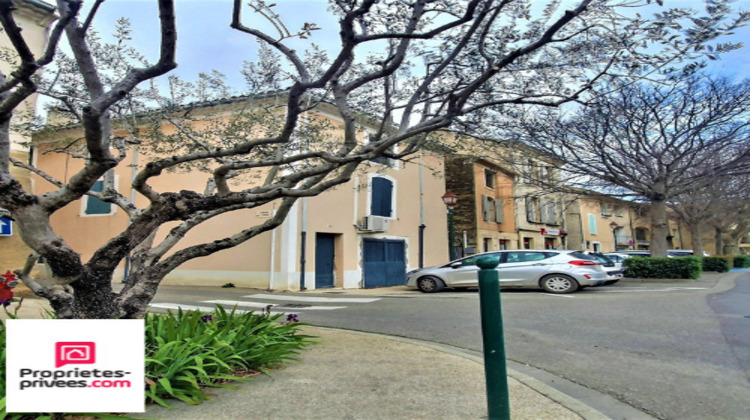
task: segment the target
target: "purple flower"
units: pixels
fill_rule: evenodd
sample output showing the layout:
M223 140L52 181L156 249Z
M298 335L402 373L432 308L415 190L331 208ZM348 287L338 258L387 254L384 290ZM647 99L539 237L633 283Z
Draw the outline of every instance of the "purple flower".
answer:
M201 320L204 322L209 322L213 320L213 319L212 315L207 315L209 314L201 316Z
M299 322L298 315L296 314L291 313L287 315L286 320L289 323L295 323Z
M0 299L0 304L2 304L2 306L6 308L11 305L12 301L12 299Z

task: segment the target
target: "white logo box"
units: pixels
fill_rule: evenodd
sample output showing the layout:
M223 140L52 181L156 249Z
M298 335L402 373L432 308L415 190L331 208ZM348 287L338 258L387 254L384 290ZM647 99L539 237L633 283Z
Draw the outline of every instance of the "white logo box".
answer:
M6 357L7 413L49 412L68 413L106 412L123 413L145 411L144 391L145 381L144 320L68 320L10 319L6 322Z

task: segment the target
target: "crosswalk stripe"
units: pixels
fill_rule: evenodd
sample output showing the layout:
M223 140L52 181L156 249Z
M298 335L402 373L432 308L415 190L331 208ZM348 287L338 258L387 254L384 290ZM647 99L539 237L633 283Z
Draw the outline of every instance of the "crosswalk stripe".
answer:
M166 303L153 303L148 306L156 308L169 309L176 310L181 309L184 311L190 311L195 310L203 312L213 312L215 309L215 307L201 306L180 304ZM235 313L242 314L251 312L255 311L249 311L237 309L236 308ZM272 307L271 312L283 313L292 311L286 311L274 310Z
M292 301L318 303L372 303L381 300L381 298L338 298L294 296L283 296L267 294L256 294L243 296L243 297L249 298L271 300Z
M277 307L283 307L284 305L264 303L260 302L237 301L229 300L211 300L202 302L206 303L214 303L222 305L237 306L260 308L264 309L269 306L272 306L272 310ZM297 308L295 307L289 308L283 308L288 311L319 310L329 310L342 309L347 308L344 306L309 306Z

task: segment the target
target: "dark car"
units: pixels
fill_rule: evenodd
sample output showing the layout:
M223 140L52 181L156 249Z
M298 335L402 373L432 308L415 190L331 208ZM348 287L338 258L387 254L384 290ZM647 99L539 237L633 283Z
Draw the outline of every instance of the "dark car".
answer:
M617 265L614 261L607 256L602 253L596 252L588 252L587 254L595 259L602 265L604 269L607 274L607 281L603 284L610 285L616 283L623 277L623 272L622 268Z

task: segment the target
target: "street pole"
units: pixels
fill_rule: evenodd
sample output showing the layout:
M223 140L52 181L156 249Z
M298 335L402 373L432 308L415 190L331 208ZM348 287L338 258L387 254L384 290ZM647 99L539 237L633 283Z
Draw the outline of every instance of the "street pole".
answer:
M497 258L487 256L479 259L476 264L480 268L479 275L479 294L484 356L484 361L486 380L486 388L489 420L510 420L510 410L504 337L498 272L496 268L499 262Z
M455 235L454 228L454 223L453 206L448 206L449 228L449 258L451 262L456 259L455 245L454 236Z
M617 253L617 241L616 232L616 228L612 230L613 234L613 252Z

